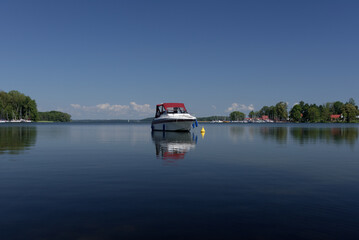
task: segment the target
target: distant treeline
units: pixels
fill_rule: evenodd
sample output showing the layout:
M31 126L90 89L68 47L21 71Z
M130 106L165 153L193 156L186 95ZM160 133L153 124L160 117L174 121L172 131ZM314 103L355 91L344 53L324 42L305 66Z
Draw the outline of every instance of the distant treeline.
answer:
M267 116L270 119L276 121L280 121L303 122L301 123L309 122L313 123L326 122L359 122L359 110L353 98L350 98L348 102L344 103L339 101L334 102L330 102L320 105L306 103L302 101L294 105L288 112L288 105L284 102L280 102L273 106L266 106L262 107L259 111L251 111L248 115L249 118L263 118L263 116ZM244 116L244 114L238 111L230 113L230 120L237 120L238 116Z
M39 117L39 121L45 121L62 122L70 122L71 120L71 115L69 115L69 114L57 111L51 111L49 112L40 112L38 113Z
M220 120L229 121L230 119L230 117L228 116L211 116L207 117L198 117L197 120L200 121L213 121Z
M155 118L151 117L148 117L150 118L146 118L138 121L142 122L153 122L151 121Z
M36 102L28 96L24 95L24 94L14 90L7 93L3 91L0 91L0 119L6 120L21 119L36 121L38 120L38 114Z
M96 123L107 123L111 124L122 123L137 123L144 122L141 120L132 120L114 119L84 119L82 120L71 120L71 122L76 123L91 123L89 124Z

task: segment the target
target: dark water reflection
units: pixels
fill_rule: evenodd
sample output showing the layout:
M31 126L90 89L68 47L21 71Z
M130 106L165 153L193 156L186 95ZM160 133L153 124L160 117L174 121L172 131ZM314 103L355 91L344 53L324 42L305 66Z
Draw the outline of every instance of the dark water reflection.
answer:
M341 127L326 126L308 127L305 124L302 128L295 125L282 125L270 126L266 125L248 126L243 125L241 126L230 126L230 135L233 137L237 137L245 135L247 130L250 137L261 136L264 140L273 141L273 140L279 144L286 144L290 140L300 144L314 144L318 143L335 144L340 144L355 145L358 140L359 136L359 131L357 127L348 127L344 125Z
M20 154L29 149L36 144L37 131L36 127L26 126L6 126L4 127L0 127L0 154Z
M359 239L359 160L358 125L272 124L204 124L207 133L202 137L197 129L192 133L173 133L151 132L149 124L71 124L50 124L14 125L10 127L0 126L0 239L145 239L303 239L307 240L328 239Z
M288 128L286 127L262 127L258 128L252 128L255 130L266 140L274 140L278 143L283 144L287 142Z
M327 128L302 128L296 127L291 129L290 133L295 141L301 144L313 144L319 142L331 143L338 144L346 144L353 145L357 142L359 134L358 128L349 127L337 128L339 127Z

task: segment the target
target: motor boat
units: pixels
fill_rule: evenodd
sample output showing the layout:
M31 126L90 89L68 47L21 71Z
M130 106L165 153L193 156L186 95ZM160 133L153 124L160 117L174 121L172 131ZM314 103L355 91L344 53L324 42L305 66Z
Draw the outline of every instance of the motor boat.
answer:
M151 127L153 131L190 131L192 126L198 126L197 119L193 116L188 113L183 103L163 103L156 106L156 112L155 117L152 122Z

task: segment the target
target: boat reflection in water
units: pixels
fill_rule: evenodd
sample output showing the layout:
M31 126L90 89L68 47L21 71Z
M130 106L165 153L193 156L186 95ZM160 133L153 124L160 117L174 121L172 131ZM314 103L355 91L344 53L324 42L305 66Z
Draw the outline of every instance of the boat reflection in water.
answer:
M156 148L156 154L157 158L161 158L168 162L174 162L180 159L184 159L186 153L195 148L197 141L198 137L193 134L189 132L158 132L152 131L152 139L155 144Z

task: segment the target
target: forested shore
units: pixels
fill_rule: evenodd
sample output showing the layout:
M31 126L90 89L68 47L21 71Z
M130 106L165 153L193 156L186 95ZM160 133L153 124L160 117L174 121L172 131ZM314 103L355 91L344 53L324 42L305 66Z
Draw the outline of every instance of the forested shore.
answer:
M57 111L51 111L47 112L39 112L39 121L43 121L58 122L70 122L71 120L71 115L69 114Z
M17 120L24 119L33 121L37 121L38 117L38 113L36 101L32 99L24 94L14 90L7 93L3 91L0 91L0 119L5 120Z
M350 123L355 123L359 122L359 110L353 98L350 98L349 101L344 103L340 101L330 102L321 105L306 103L302 101L296 104L288 111L288 104L282 101L273 106L264 106L258 111L252 111L248 114L248 118L253 119L257 119L270 120L276 122L282 122L311 123L345 122ZM230 119L233 121L240 121L245 119L245 114L239 111L235 111L230 113Z
M57 111L43 112L38 112L36 101L30 97L15 90L13 90L8 92L0 91L0 120L5 121L32 121L34 122L39 121L43 121L66 122L71 121L71 115Z

